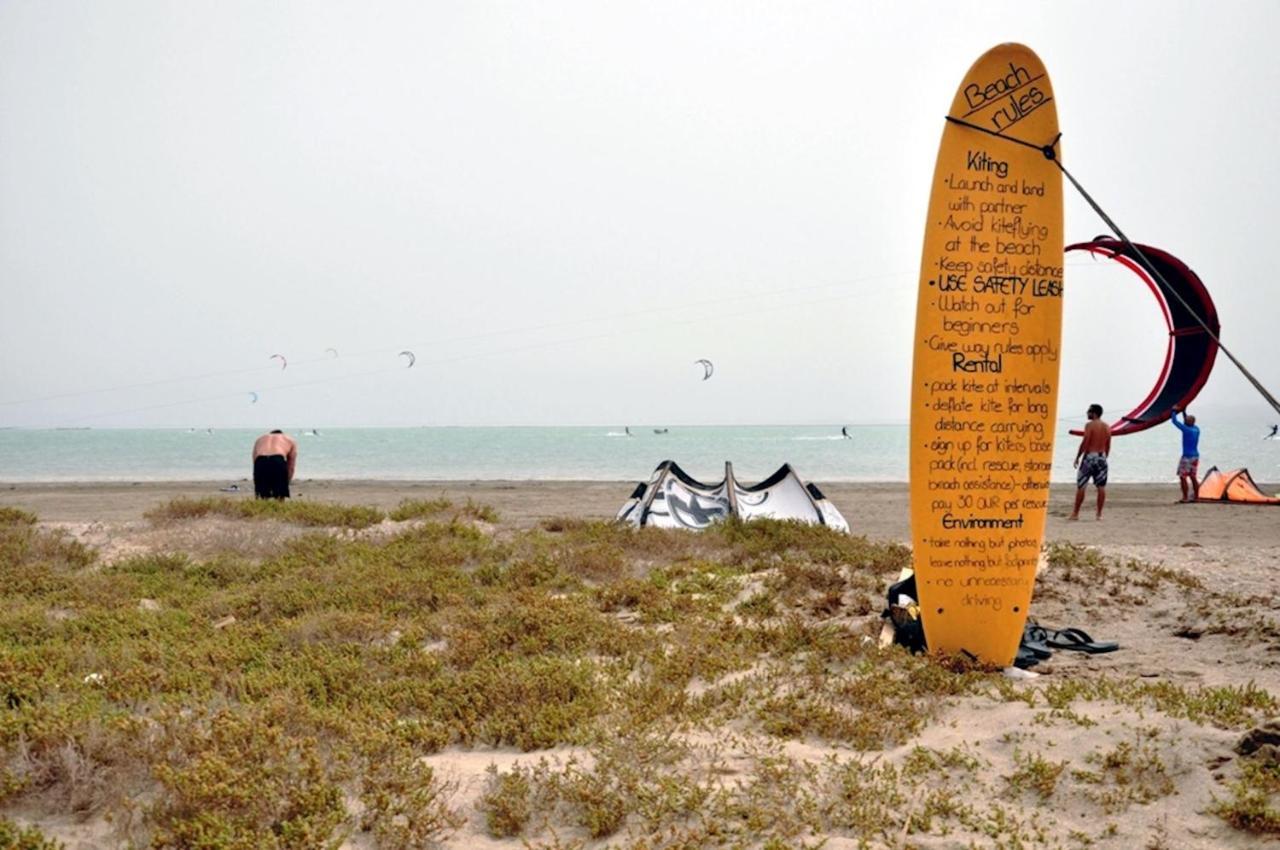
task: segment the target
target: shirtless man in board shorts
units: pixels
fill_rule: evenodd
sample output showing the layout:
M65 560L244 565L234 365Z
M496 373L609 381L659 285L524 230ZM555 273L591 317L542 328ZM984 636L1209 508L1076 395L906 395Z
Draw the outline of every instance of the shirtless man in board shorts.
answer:
M1077 520L1084 501L1089 480L1093 480L1097 494L1096 517L1101 520L1104 503L1108 472L1108 459L1111 442L1111 434L1109 426L1101 420L1103 409L1099 404L1092 404L1087 411L1088 420L1073 466L1077 468L1077 492L1070 520Z
M257 498L271 498L288 499L290 495L289 485L294 477L297 457L297 443L279 430L274 430L261 436L255 442L252 453L255 493Z

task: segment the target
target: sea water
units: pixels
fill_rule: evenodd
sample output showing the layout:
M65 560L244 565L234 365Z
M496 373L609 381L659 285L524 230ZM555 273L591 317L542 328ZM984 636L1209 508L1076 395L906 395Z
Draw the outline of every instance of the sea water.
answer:
M669 427L667 434L654 433L656 426L631 426L629 437L623 427L522 427L330 428L288 430L299 442L298 476L304 479L479 480L641 480L663 459L674 459L691 475L709 481L721 480L725 460L733 461L736 476L745 483L761 480L787 461L807 480L818 482L902 482L908 478L908 430L906 425L849 426L846 440L839 425L698 427ZM0 429L0 481L158 481L191 480L238 481L251 475L250 449L259 432L244 430L42 430ZM1261 440L1266 428L1254 423L1216 421L1205 426L1201 442L1201 472L1216 464L1222 468L1249 467L1258 482L1280 482L1280 440ZM1146 431L1113 440L1111 482L1174 482L1181 435L1168 423ZM1080 440L1067 432L1074 423L1062 423L1057 435L1052 481L1074 481L1072 462Z

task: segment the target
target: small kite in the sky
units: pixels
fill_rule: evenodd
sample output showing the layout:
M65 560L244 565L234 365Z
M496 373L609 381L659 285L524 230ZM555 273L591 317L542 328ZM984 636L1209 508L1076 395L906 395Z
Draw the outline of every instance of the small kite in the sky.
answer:
M416 357L411 351L405 350L400 352L398 356L407 357L409 361L406 368L412 368L416 361Z
M704 375L702 379L704 381L710 378L714 371L714 366L711 361L704 359L695 360L695 365L702 365L704 370Z
M259 396L257 392L251 391L248 393L251 398L250 401L251 404L255 404L259 401Z
M269 357L269 359L280 359L282 366L281 365L282 370L287 368L287 359L283 355L279 354L274 354Z
M336 359L339 355L337 349L331 347L325 349L325 353L330 354L332 358Z

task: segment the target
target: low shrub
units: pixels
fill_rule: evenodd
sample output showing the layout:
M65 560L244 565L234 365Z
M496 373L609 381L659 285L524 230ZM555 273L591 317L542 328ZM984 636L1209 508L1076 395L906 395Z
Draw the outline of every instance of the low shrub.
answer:
M197 499L179 497L146 512L144 516L153 521L177 521L213 515L247 519L273 519L281 522L314 527L340 527L358 529L379 523L386 517L378 508L299 500L249 499L234 499L223 497L208 497Z
M432 517L440 514L452 508L452 502L444 498L435 499L404 499L389 514L390 519L397 522Z

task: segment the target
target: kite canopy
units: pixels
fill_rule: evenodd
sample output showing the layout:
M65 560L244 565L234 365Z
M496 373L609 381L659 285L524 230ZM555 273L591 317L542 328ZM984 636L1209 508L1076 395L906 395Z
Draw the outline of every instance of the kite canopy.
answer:
M1249 504L1263 504L1280 505L1280 497L1269 496L1262 492L1252 478L1247 469L1243 468L1222 471L1215 466L1208 471L1197 489L1197 500L1204 502L1215 502Z
M1131 270L1147 283L1161 307L1169 333L1165 362L1157 382L1146 398L1112 427L1112 434L1118 436L1148 429L1167 420L1173 409L1186 407L1198 394L1206 382L1213 367L1218 348L1214 338L1219 335L1220 326L1215 306L1200 278L1182 262L1163 250L1140 244L1127 245L1119 240L1101 236L1091 241L1067 246L1065 251L1082 250L1115 260ZM1141 252L1164 280L1154 278L1133 249Z
M845 533L849 532L848 524L840 513L812 483L804 484L789 464L785 464L763 482L752 486L743 485L734 478L731 463L725 462L725 479L715 484L703 483L689 476L674 461L668 460L659 464L648 482L639 484L617 515L617 520L633 525L700 530L729 517L745 519L770 518L824 525Z

